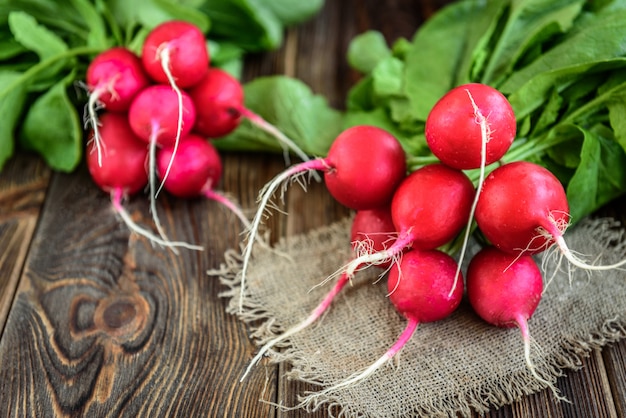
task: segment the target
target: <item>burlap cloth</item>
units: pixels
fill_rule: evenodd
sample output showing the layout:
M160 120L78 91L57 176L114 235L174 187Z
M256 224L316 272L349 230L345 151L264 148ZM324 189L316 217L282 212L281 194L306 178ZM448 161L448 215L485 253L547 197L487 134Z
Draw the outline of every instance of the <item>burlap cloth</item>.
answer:
M524 358L522 338L517 328L503 329L490 326L481 321L464 301L454 315L440 322L420 324L414 336L397 357L372 376L356 385L321 397L308 397L299 407L309 410L324 407L337 416L396 417L470 415L472 410L480 412L509 403L545 388L528 371ZM304 235L281 240L275 248L290 255L291 260L260 246L256 246L248 274L243 310L239 312L240 252L227 251L225 263L219 271L214 271L228 288L222 295L229 298L228 310L250 325L253 340L259 345L305 318L333 284L318 285L352 256L349 240L350 218ZM542 301L529 323L533 344L531 356L540 375L552 382L567 369L576 369L591 350L626 336L626 274L622 269L595 273L578 270L571 271L564 260L555 275L556 258L554 253L548 253L538 259L546 268L546 289ZM287 377L317 383L323 389L366 367L382 355L405 327L406 321L397 314L387 298L384 280L378 280L379 270L371 268L359 273L353 283L338 296L328 312L318 321L269 353L272 362L287 361L293 366ZM571 248L600 263L615 262L626 256L625 230L615 226L614 222L604 219L584 221L567 231L565 237Z

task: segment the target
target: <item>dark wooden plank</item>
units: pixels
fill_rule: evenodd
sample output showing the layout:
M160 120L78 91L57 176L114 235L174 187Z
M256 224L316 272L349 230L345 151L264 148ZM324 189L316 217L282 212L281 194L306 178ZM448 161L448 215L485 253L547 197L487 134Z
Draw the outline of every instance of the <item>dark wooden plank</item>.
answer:
M0 329L3 329L8 313L10 309L25 259L43 202L50 175L49 171L40 159L27 154L21 154L8 161L0 178Z
M616 411L618 416L622 417L626 416L626 340L622 340L617 343L611 345L602 351L603 359L606 369L608 379L610 383L611 391L615 404Z
M238 383L239 375L252 353L243 324L225 312L225 301L217 296L223 289L216 280L206 275L206 269L218 267L225 250L237 245L241 228L238 219L214 201L180 201L163 196L160 200L162 221L173 239L184 239L204 245L207 251L201 252L182 250L178 256L161 248L154 248L144 239L130 234L112 210L108 197L97 190L84 170L72 175L58 175L54 178L13 309L10 313L5 334L0 344L0 356L3 366L0 379L0 416L171 416L174 412L183 416L268 416L272 407L258 401L261 397L275 399L274 376L258 369L243 385ZM146 201L135 198L127 207L138 222L150 225ZM249 168L251 164L231 164L234 172L242 167Z

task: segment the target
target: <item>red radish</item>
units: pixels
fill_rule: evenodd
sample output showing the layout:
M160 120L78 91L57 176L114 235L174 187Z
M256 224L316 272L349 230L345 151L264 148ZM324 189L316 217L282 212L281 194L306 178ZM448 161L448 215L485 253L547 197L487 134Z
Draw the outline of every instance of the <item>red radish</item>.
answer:
M371 375L399 352L407 343L413 335L419 324L442 320L450 316L460 304L463 294L463 285L457 286L451 295L449 291L455 278L457 263L450 255L438 250L423 250L412 249L404 253L400 262L393 264L389 273L387 285L390 299L395 308L408 322L406 327L392 346L376 361L364 370L355 374L345 380L310 396L317 397L357 383Z
M210 68L207 73L199 83L187 90L198 110L198 116L195 131L210 138L218 138L230 133L239 125L245 113L244 102L244 91L238 80L224 70L217 68Z
M195 123L196 113L193 103L186 93L174 91L169 85L152 85L141 91L132 102L128 114L128 118L133 132L141 139L149 143L149 179L151 210L155 224L161 236L165 238L165 234L158 219L155 202L158 191L155 191L155 173L156 147L173 146L173 151L170 166L173 162L181 138L185 137L191 130ZM163 178L167 179L169 168L165 173Z
M538 253L556 244L563 255L574 265L581 268L592 270L612 269L625 264L626 260L610 265L590 265L585 263L572 253L565 241L563 234L569 223L569 207L565 191L559 180L547 169L532 162L520 161L499 166L487 176L476 209L476 221L479 229L492 244L501 250L514 255Z
M350 232L352 248L363 247L371 251L379 251L387 247L395 238L395 232L391 216L390 207L385 207L368 210L357 211L352 222L351 233ZM262 357L270 348L296 334L315 322L328 310L333 300L349 282L349 277L344 273L311 313L301 322L289 328L283 333L272 339L262 346L250 363L241 379L243 381L254 365L258 363ZM379 266L385 268L389 266ZM360 249L357 253L364 250Z
M445 164L458 169L475 169L481 166L481 149L484 143L482 131L483 127L480 119L486 120L487 134L485 160L486 166L501 159L509 149L516 135L516 119L512 108L506 97L497 90L487 85L476 83L471 83L456 87L443 96L430 111L425 124L425 135L429 147L435 156Z
M213 189L220 181L222 174L222 162L217 150L209 141L195 134L188 134L180 145L176 159L172 163L170 174L164 182L164 188L173 195L184 198L200 196L208 189ZM162 177L172 159L173 147L166 147L157 150L157 174Z
M177 117L169 120L168 124L176 121L176 135L174 139L174 158L180 139L195 125L195 107L192 120L189 108L193 108L189 96L180 89L191 87L202 79L208 70L210 62L210 56L204 35L198 27L188 22L177 20L172 20L160 24L151 30L144 41L141 54L142 63L149 76L158 83L163 84L168 83L176 99L171 103L176 103ZM164 178L170 173L168 168ZM161 125L158 129L165 129ZM155 95L155 99L160 96Z
M195 131L210 138L218 138L228 134L238 127L243 118L247 118L251 123L275 137L282 145L292 150L304 161L309 160L308 156L289 138L274 126L265 120L259 115L244 106L244 91L239 81L224 70L217 68L210 68L204 78L187 91L195 104L198 113L195 127Z
M133 195L142 189L148 182L147 164L148 150L145 144L134 135L124 114L106 112L100 118L101 127L100 132L104 148L100 165L94 141L89 142L86 155L87 166L93 180L99 188L111 195L112 202L115 209L132 231L144 236L152 241L165 246L186 246L190 248L200 249L183 243L175 242L166 242L135 223L122 205L123 198Z
M224 205L236 215L246 227L249 227L249 222L238 206L224 195L215 190L222 176L222 162L217 150L209 141L195 134L189 134L180 145L175 160L173 156L173 147L160 148L157 152L156 159L157 173L162 181L171 161L172 163L170 173L163 183L166 190L175 196L185 198L194 197L203 195Z
M91 176L95 183L105 192L112 193L118 190L125 196L133 195L146 186L148 181L147 164L148 149L145 144L134 135L124 114L107 112L102 114L100 131L102 139L106 146L102 165L97 162L98 157L95 151L95 145L92 141L87 146L86 159L88 168Z
M244 285L247 268L251 255L252 247L267 205L275 190L286 181L314 170L323 171L326 186L330 194L340 203L352 209L359 210L370 209L387 205L391 199L396 188L406 175L406 155L401 145L395 137L385 130L373 126L361 125L346 129L336 138L330 148L326 158L319 158L294 165L275 177L261 190L259 198L260 203L251 225L247 244L243 254L240 307L243 302Z
M537 373L530 356L531 341L528 326L528 321L532 316L541 301L543 286L542 274L531 255L516 255L505 253L492 246L488 246L479 251L472 259L468 267L466 288L469 301L475 312L487 323L500 327L508 328L517 326L521 332L524 345L525 359L530 372L541 382L552 389L554 393L559 393L555 386Z
M437 248L449 242L460 232L467 221L474 195L474 187L470 180L462 171L454 169L442 164L437 163L424 166L409 174L398 187L391 203L392 217L398 237L394 244L385 250L370 254L365 254L355 259L346 266L345 270L350 277L362 266L389 262L394 259L407 247L422 250L429 250Z
M113 47L99 54L89 64L86 74L86 82L90 93L87 108L89 122L93 131L93 139L97 150L98 164L102 164L102 151L100 145L99 122L97 116L97 110L103 108L109 111L122 112L128 110L133 99L139 92L149 85L150 81L144 71L139 57L131 51L123 47Z
M354 217L351 228L351 242L353 247L357 253L361 253L367 252L371 253L380 251L390 246L397 236L391 213L391 207L389 206L366 210L357 211ZM378 266L384 269L390 268L391 263L381 263Z
M430 149L444 164L457 169L481 169L476 188L476 193L470 212L459 258L459 270L464 258L479 195L484 181L486 166L501 159L513 143L516 133L516 119L513 109L506 97L493 87L477 83L470 83L456 87L443 96L430 111L425 124L425 136Z
M210 62L210 58L204 34L198 27L188 22L176 20L171 20L154 27L147 36L142 47L141 58L145 69L148 74L155 82L174 84L181 88L187 88L199 82L207 72Z
M176 92L166 85L151 85L140 92L131 103L128 113L128 118L134 133L141 139L150 144L154 142L158 146L172 146L176 143L178 138L182 138L191 132L196 120L196 108L189 95L182 91L182 126L179 127L178 120L179 106Z

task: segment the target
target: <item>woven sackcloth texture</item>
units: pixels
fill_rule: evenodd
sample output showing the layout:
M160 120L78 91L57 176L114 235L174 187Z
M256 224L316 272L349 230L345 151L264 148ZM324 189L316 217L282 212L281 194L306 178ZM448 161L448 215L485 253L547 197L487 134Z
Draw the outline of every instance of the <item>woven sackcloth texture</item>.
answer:
M369 378L355 385L320 396L303 393L301 405L281 405L308 409L327 408L337 416L389 417L440 416L469 415L472 410L479 412L509 403L545 388L527 369L521 336L518 328L504 329L491 326L478 319L465 299L458 310L449 318L439 322L420 324L413 337L398 355ZM260 245L255 248L246 278L244 298L240 300L241 253L234 250L226 253L226 260L220 269L208 273L220 276L227 289L222 295L229 298L228 310L247 323L251 331L251 338L259 345L304 319L332 286L332 282L321 283L352 257L349 241L350 218L328 226L279 241L274 252ZM590 351L626 336L626 272L618 270L591 273L569 267L563 259L558 270L556 253L549 251L537 259L545 268L546 287L542 301L528 324L533 341L531 357L540 376L552 382L569 369L575 369ZM383 354L404 328L406 322L394 309L386 296L386 285L377 268L370 268L358 273L352 284L342 291L321 319L268 352L271 362L289 362L293 366L286 377L319 384L320 390L344 379L368 366ZM626 257L624 230L608 219L588 219L569 229L565 235L570 247L581 256L596 263L610 263Z

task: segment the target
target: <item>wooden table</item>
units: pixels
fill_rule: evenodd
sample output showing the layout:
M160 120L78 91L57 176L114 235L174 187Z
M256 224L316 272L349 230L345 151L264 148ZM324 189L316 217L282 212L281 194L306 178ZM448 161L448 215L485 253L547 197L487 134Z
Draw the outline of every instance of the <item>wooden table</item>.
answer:
M0 416L87 416L326 417L326 410L308 415L302 411L282 412L258 399L263 398L290 405L307 385L281 378L288 366L257 367L243 384L237 380L255 351L242 322L225 312L226 300L217 296L224 288L204 272L221 264L223 252L238 245L242 225L217 203L200 199L184 201L162 195L158 203L162 219L172 238L204 244L205 252L184 251L178 256L151 245L129 232L113 212L108 197L92 184L84 166L70 174L51 173L38 158L22 153L13 158L0 176L0 323L4 326L0 342ZM300 78L336 106L341 108L347 90L359 76L348 69L345 59L347 44L354 35L369 28L381 30L390 40L411 36L417 27L446 1L328 1L320 16L288 33L282 50L250 58L246 70L246 80L261 74L283 73ZM626 340L592 353L581 365L581 369L558 380L558 387L573 403L556 403L547 391L487 414L493 417L626 417ZM301 233L342 218L349 212L332 200L321 184L313 183L306 193L294 186L288 193L285 208L291 216L275 216L268 222L274 238ZM259 188L285 166L278 155L225 154L222 189L236 198L245 209L253 210ZM149 224L148 203L136 198L127 205L136 221ZM605 210L624 217L626 202L623 198Z

